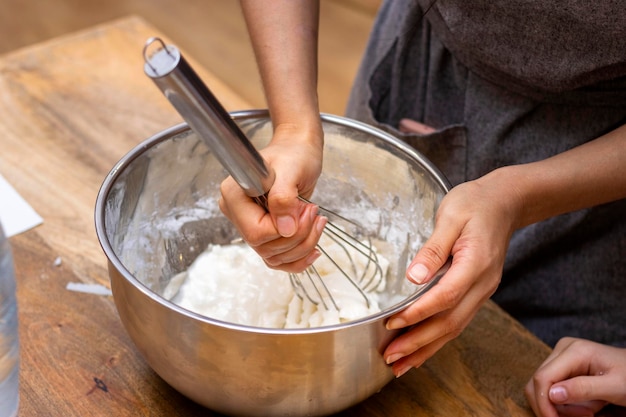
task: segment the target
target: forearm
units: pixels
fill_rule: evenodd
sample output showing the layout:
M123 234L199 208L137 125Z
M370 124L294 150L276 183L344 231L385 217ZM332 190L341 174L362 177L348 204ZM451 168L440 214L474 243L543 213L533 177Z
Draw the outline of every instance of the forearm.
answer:
M242 0L241 3L262 80L269 109L275 126L297 126L301 129L319 130L319 109L317 97L317 47L319 12L319 2L310 0L274 0L268 1Z
M514 227L519 228L557 215L626 198L626 125L597 139L547 159L531 163L506 167L495 171L479 180L496 180L503 189L508 188L504 195L516 203L517 223Z

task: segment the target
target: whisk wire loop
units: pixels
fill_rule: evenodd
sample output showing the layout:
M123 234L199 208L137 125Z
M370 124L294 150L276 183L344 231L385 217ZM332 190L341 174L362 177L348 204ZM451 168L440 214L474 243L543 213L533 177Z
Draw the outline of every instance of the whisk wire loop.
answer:
M358 223L324 207L318 206L318 213L329 218L323 232L328 243L333 242L336 249L339 253L330 254L328 250L318 243L317 248L343 278L347 280L365 302L366 306L370 308L371 302L367 292L378 288L384 278L384 273L370 239L363 238L360 232L362 228ZM322 273L313 265L299 274L290 273L290 278L294 291L300 298L305 299L317 305L321 304L325 309L333 308L339 310L338 303L326 283ZM352 231L337 225L335 221L340 221L344 225L357 231L353 236ZM312 203L304 197L299 197L300 200L307 203ZM355 257L359 257L359 263ZM340 262L335 258L341 258Z
M299 274L293 273L289 273L290 280L295 293L302 299L306 299L317 306L321 303L325 310L329 310L332 307L339 312L339 307L330 290L316 268L311 266ZM313 289L317 297L312 297L302 281L301 275L305 275L310 285ZM329 300L332 306L329 306L326 300Z
M371 243L371 241L368 237L366 242L359 240L354 236L344 231L333 223L329 222L325 231L327 236L338 244L344 251L349 259L354 276L359 278L354 280L363 291L373 290L379 285L383 275L382 269L378 260L378 256ZM362 255L366 261L365 265L360 267L354 262L354 258L346 246L343 245L347 245L355 251Z

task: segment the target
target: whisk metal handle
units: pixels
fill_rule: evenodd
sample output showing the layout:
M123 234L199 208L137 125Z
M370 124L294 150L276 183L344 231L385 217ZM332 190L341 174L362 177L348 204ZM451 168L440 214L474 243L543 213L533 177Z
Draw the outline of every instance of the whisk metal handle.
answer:
M274 182L274 173L256 149L175 46L166 44L159 38L152 37L146 42L143 52L145 62L144 71L155 83L187 123L200 137L215 155L222 165L242 188L248 196L255 199L258 203L267 208L265 197ZM160 43L161 47L148 57L148 49L155 43Z

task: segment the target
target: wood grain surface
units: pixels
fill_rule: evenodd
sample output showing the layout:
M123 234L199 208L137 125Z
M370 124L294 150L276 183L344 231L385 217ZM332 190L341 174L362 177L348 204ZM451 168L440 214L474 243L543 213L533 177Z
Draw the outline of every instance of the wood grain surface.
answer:
M249 103L256 107L265 107L265 101L246 27L238 1L232 0L129 0L58 0L52 1L30 0L2 0L0 18L0 54L58 36L86 28L131 14L142 16L163 33L167 33L171 40L196 58L200 64L209 69ZM319 79L318 86L321 111L336 114L343 114L350 89L364 50L372 24L381 0L322 0L320 8L319 59Z
M93 218L96 195L105 176L123 155L146 138L182 120L143 72L142 47L147 38L159 33L139 17L129 17L10 53L0 57L0 172L44 219L43 225L11 238L17 273L21 347L21 416L215 416L174 391L149 368L132 344L119 319L111 297L67 291L68 282L94 283L109 286L106 261L96 237ZM489 301L464 333L419 369L413 370L364 402L340 414L346 416L533 416L521 391L529 378L550 350L494 304ZM199 70L201 76L228 110L246 109L250 106L209 71Z

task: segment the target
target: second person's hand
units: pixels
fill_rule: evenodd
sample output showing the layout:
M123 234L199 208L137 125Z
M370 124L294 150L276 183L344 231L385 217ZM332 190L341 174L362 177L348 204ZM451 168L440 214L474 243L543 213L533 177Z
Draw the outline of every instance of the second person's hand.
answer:
M626 349L609 346L582 339L566 337L561 339L556 345L553 351L539 368L526 386L525 393L532 408L539 417L565 417L590 416L602 409L608 403L626 406Z

